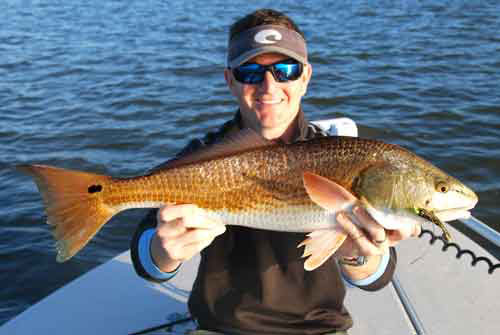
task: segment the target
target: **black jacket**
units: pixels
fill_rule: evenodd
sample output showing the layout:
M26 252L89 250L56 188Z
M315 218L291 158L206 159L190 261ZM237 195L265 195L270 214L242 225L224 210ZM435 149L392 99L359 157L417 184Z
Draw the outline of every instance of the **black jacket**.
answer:
M346 330L352 326L352 319L344 307L345 287L337 264L333 257L312 272L304 271L301 250L296 247L304 238L304 233L287 233L252 229L228 225L226 232L215 239L212 244L201 252L201 260L197 276L188 303L191 314L198 322L202 329L222 331L233 334L320 334L337 330ZM241 130L241 115L237 113L235 118L224 124L217 132L207 134L203 140L193 140L178 156L209 145L221 138L226 134ZM138 274L146 279L154 281L144 270L138 259L138 241L143 231L156 225L156 210L152 210L137 229L131 244L131 253L134 266ZM293 136L294 140L304 140L327 135L317 127L307 122L302 111L298 116L299 127ZM360 289L377 290L385 286L391 279L396 265L396 254L391 248L391 259L385 273L375 282Z

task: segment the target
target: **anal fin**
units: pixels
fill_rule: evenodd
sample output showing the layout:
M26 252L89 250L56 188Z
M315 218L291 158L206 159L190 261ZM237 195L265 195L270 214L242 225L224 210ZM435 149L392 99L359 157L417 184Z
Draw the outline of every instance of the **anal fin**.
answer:
M330 257L335 253L345 240L347 238L347 234L340 226L336 226L333 228L314 231L308 234L306 239L297 246L300 247L305 246L304 252L302 257L307 257L303 268L307 271L312 271L320 266Z

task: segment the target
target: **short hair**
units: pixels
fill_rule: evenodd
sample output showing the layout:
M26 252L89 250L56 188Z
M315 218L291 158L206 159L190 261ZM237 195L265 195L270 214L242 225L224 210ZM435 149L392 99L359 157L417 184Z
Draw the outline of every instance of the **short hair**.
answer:
M229 37L229 41L235 36L239 33L261 25L275 25L282 26L295 31L301 35L305 39L304 33L300 30L293 20L286 15L278 11L271 9L259 9L249 14L233 23L230 28Z

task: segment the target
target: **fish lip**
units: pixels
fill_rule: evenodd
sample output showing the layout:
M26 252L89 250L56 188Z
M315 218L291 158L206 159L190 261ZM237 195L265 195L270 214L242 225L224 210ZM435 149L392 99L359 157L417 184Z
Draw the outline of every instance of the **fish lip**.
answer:
M449 212L456 211L462 211L467 212L471 210L475 207L473 204L472 206L468 206L460 207L450 208L439 210L435 210L434 213L436 214Z
M443 210L434 209L434 213L444 212L459 211L469 211L473 209L476 205L478 203L478 199L476 195L475 197L472 197L464 198L459 202L463 205L459 207L458 207L442 209Z
M462 219L466 219L470 218L471 214L470 209L475 206L471 206L473 207L463 207L446 209L438 211L434 211L434 213L438 218L444 222L448 222L450 221Z
M440 210L435 210L435 213L450 211L462 211L460 210L468 211L474 208L475 207L475 203L474 205L460 207L448 208Z

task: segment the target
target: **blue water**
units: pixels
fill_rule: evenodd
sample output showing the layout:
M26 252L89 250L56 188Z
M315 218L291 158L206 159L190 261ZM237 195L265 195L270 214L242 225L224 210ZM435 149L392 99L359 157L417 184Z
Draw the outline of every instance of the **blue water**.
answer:
M306 34L314 74L302 107L311 119L347 116L357 121L362 135L406 146L460 179L477 191L480 201L473 214L500 231L500 210L497 206L500 190L500 3L495 1L311 1L306 3L279 1L183 1L55 0L26 1L2 0L0 7L0 325L62 285L126 249L136 224L144 211L131 211L114 218L81 253L65 264L55 263L55 252L38 193L30 179L10 168L16 163L35 162L123 176L141 173L165 160L185 145L189 139L213 129L233 115L236 105L225 84L223 76L228 27L237 18L257 8L270 7L284 11L297 21Z

